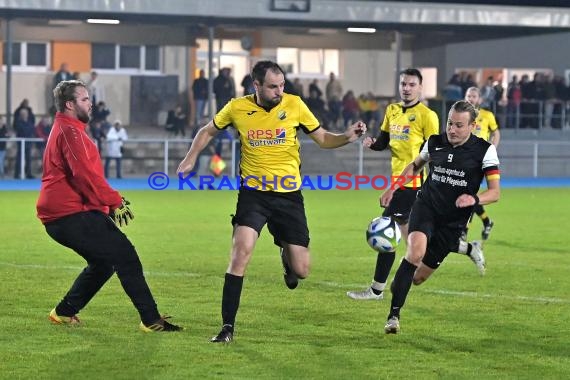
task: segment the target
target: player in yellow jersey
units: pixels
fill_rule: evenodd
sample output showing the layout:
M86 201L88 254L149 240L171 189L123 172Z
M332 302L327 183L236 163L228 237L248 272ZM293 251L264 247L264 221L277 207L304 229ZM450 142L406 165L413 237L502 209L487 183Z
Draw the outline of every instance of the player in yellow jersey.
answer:
M476 120L476 126L472 133L481 138L489 142L498 148L500 137L500 131L494 115L492 112L479 107L481 103L480 89L476 87L471 87L466 90L465 100L474 105L479 110L479 114ZM483 225L481 236L483 241L487 240L494 225L494 223L488 216L483 206L478 204L474 208L474 212L481 218ZM467 240L468 225L462 236L462 240Z
M431 135L439 134L439 121L435 112L430 109L420 101L422 90L422 76L419 70L413 68L400 71L399 91L401 102L389 104L386 110L383 122L380 128L380 136L376 139L367 136L363 141L364 146L376 151L380 151L389 148L391 152L391 167L393 176L399 176L403 170L419 153L423 144ZM401 228L403 241L407 241L408 220L411 208L421 183L408 183L405 188L396 190L390 203L385 209L382 215L392 217ZM395 259L395 252L378 254L374 276L371 286L363 291L350 291L346 293L350 298L358 300L381 300L391 268Z
M280 247L286 285L293 290L298 284L298 280L308 277L310 264L309 235L305 213L303 197L300 190L301 185L299 143L296 131L301 130L307 134L322 148L336 148L357 140L366 130L366 125L360 121L353 124L342 134L331 133L323 129L303 101L297 96L284 93L285 76L283 71L276 63L269 61L260 61L251 69L256 93L232 100L216 114L213 120L199 130L186 156L177 169L178 175L190 173L200 152L217 133L231 125L237 130L241 144L240 178L241 182L235 214L232 219L233 231L231 258L225 277L222 299L222 330L210 341L229 343L233 338L235 320L239 305L244 275L255 245L263 227L266 223L276 245Z

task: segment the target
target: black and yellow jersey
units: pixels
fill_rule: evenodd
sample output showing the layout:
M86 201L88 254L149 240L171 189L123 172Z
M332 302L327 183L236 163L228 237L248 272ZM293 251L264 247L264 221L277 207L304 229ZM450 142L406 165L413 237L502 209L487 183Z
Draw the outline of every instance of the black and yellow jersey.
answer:
M436 113L420 102L410 107L404 107L402 102L388 104L380 130L390 134L389 146L391 151L391 167L393 176L399 176L407 165L411 163L419 153L422 145L432 135L439 133L439 121ZM421 185L412 181L405 187L416 187Z
M481 138L488 142L492 132L496 131L499 128L493 113L487 110L483 109L479 109L479 114L476 120L476 125L472 133Z
M489 181L494 180L500 180L499 160L495 146L472 134L464 144L454 147L449 143L446 133L430 137L420 153L421 158L429 163L430 170L428 178L421 188L418 198L422 199L432 206L437 219L438 223L445 224L452 222L458 222L454 225L464 227L473 212L473 206L462 208L458 208L455 204L457 198L463 194L475 195L479 190L481 182L484 177Z
M309 135L319 128L319 122L299 96L284 93L280 103L268 111L256 103L255 95L249 95L231 100L214 118L214 125L220 130L232 125L238 133L241 145L240 177L243 185L262 191L288 192L297 190L301 187L300 164L300 146L297 136L299 128Z

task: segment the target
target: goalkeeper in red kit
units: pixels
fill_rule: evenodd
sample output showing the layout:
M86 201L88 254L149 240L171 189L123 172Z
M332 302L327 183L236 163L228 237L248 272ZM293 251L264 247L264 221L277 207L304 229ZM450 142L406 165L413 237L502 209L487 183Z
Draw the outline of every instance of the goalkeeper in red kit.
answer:
M128 202L118 192L111 188L105 179L97 146L91 141L85 130L93 107L85 84L81 81L72 80L59 83L53 91L57 113L48 139L43 158L43 173L39 198L37 202L37 213L49 236L60 244L73 250L88 263L58 305L50 312L49 319L56 324L79 324L77 315L116 271L123 288L138 311L141 320L140 327L144 332L165 331L178 331L183 329L166 321L167 317L161 316L144 276L142 265L134 247L126 236L118 227L129 223L134 218Z

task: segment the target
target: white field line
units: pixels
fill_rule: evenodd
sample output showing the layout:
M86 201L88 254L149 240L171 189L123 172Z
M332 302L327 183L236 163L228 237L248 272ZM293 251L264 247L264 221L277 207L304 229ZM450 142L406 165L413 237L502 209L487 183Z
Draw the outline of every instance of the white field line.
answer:
M566 299L550 297L513 296L501 294L485 294L476 292L456 291L441 289L430 289L425 287L425 284L424 287L412 287L412 291L426 293L460 297L480 298L497 299L515 301L525 301L541 303L553 303L570 304L570 300ZM333 282L323 282L315 281L316 284L329 287L346 289L347 291L357 289L365 289L366 287L365 283L355 284L340 284Z
M551 303L570 304L570 300L561 298L547 297L513 296L497 294L485 294L476 292L456 291L441 289L431 289L424 287L412 287L413 291L417 291L425 293L436 294L447 296L496 299L515 301L523 301L541 303ZM0 266L4 266L21 269L58 270L71 270L79 272L84 267L76 266L64 266L50 265L28 264L18 264L6 262L0 262ZM325 287L336 288L349 290L361 288L365 288L364 284L340 284L335 282L319 281L311 281L309 277L308 282ZM145 275L167 277L201 277L201 274L189 272L169 272L145 271Z
M31 269L50 270L48 269L59 270L80 271L85 267L75 266L66 266L50 265L28 264L17 264L6 262L0 262L0 266L5 266L14 268L25 269ZM148 271L144 271L145 276L149 275L154 276L161 276L184 277L200 277L201 275L197 273L185 272L166 272Z

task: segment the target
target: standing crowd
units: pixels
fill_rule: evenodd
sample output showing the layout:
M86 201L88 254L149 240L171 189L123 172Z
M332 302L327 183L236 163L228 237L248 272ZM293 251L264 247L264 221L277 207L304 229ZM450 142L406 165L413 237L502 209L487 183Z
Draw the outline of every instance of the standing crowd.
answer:
M87 134L94 141L101 156L105 158L105 176L109 178L111 161L116 165L116 178L122 178L122 159L124 152L124 142L128 140L127 132L120 120L115 120L112 124L107 120L111 112L105 102L105 88L99 79L98 73L93 71L85 82L85 86L89 93L93 107L88 124ZM37 120L28 99L23 99L13 114L13 137L29 139L34 138L42 140L37 142L24 142L18 141L15 157L14 174L15 179L25 178L34 180L35 160L41 163L57 109L56 103L51 106L49 115L44 116ZM76 72L72 74L67 63L62 63L59 69L54 76L53 81L54 90L60 82L72 80L80 80L80 74ZM5 177L7 141L0 141L0 179ZM12 137L5 119L0 117L0 139ZM38 171L43 171L43 164L41 164Z

